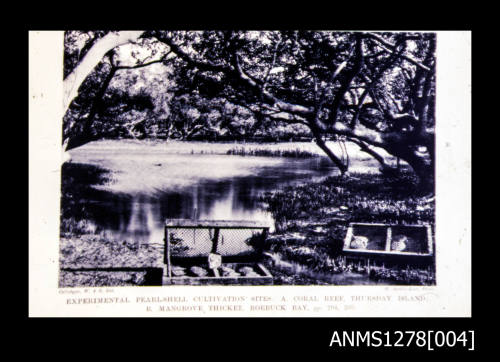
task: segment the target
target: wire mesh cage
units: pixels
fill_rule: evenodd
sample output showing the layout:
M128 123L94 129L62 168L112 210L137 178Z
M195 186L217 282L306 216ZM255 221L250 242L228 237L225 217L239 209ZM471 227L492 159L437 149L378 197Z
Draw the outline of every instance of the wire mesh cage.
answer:
M395 262L401 262L405 264L427 264L432 263L434 255L434 250L432 234L430 225L401 225L366 223L350 223L344 242L343 251L345 255L371 259L375 260L380 259Z
M250 221L204 220L172 219L166 221L165 230L165 261L164 284L272 284L272 276L269 272L260 262L262 255L262 246L270 227L265 223Z

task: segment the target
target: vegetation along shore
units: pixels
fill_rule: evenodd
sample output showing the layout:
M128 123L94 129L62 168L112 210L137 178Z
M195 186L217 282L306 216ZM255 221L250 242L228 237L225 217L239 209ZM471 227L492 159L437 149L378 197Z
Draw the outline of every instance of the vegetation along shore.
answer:
M342 253L343 242L350 222L396 223L407 224L434 224L434 201L419 192L417 180L411 172L403 170L400 175L370 174L354 174L349 177L333 176L321 181L286 187L261 196L262 203L275 219L275 232L270 234L264 247L265 264L274 277L274 284L349 284L354 282L358 284L400 284L423 285L436 283L434 270L395 266L374 267L369 274L362 264L346 261ZM75 168L71 163L64 166L63 199L60 252L60 286L157 285L161 283L161 269L163 265L163 244L139 243L133 240L115 240L109 235L89 225L86 221L84 207L79 214L71 214L69 205L73 200L87 197L89 192L100 192L84 186L84 180L71 175ZM103 183L108 181L105 171L89 166L86 173L94 182Z

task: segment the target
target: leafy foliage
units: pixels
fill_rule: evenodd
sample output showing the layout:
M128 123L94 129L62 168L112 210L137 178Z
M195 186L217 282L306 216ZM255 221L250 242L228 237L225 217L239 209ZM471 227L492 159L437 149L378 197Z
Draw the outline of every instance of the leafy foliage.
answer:
M167 138L246 138L259 132L275 137L282 124L288 130L284 133L290 135L295 131L291 125L303 126L341 171L346 173L349 167L329 149L323 140L339 136L353 142L387 168L384 159L370 147L381 147L390 154L406 161L418 176L422 187L432 190L434 169L435 33L387 33L314 31L150 31L135 45L118 49L100 64L82 87L79 113L71 108L65 120L66 139L86 135L89 141L105 134L93 124L106 109L105 97L121 96L123 104L135 101L138 83L152 88L146 91L155 105L151 113L131 112L124 123L134 128L139 121L145 128L141 135L160 134ZM102 33L73 33L67 32L68 70L86 46ZM150 63L160 65L163 75L150 75ZM117 88L109 79L121 73L121 85ZM137 130L126 126L124 133L136 138ZM101 117L104 122L112 122L111 117ZM77 124L83 119L83 127Z

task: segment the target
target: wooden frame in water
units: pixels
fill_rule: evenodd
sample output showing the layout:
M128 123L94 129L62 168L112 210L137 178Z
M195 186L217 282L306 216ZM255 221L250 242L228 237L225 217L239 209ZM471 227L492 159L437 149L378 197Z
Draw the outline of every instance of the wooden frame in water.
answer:
M431 225L410 225L367 223L350 223L346 236L344 240L343 253L348 256L376 260L385 260L389 262L411 265L417 264L422 265L426 265L432 263L434 259L434 250ZM354 245L355 239L365 240L366 244ZM396 247L400 241L402 246L398 249Z
M267 236L269 229L269 225L265 223L256 221L218 220L168 219L165 224L165 244L163 285L181 284L188 285L225 285L229 284L252 285L264 285L273 283L273 277L260 261L262 260L262 246ZM192 269L196 269L202 273L194 274Z

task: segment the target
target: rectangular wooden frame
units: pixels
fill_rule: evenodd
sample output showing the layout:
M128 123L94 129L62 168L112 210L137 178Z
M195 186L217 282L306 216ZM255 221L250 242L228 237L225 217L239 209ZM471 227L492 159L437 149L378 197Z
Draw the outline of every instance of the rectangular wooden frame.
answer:
M265 240L269 231L269 224L257 221L235 220L203 220L181 219L170 219L165 221L165 237L164 260L165 266L163 276L163 285L174 285L176 284L183 285L230 284L251 285L259 285L272 284L273 278L271 274L259 261L261 255L255 255L255 259L246 257L230 256L223 258L223 265L225 259L240 266L249 265L256 267L262 276L250 276L226 277L218 275L214 276L198 277L180 277L172 276L172 259L169 235L168 229L177 229L181 228L190 229L212 229L217 230L214 234L218 234L218 230L222 229L251 229L262 230L262 239ZM184 257L183 262L187 265L197 265L200 261L200 257ZM216 249L216 243L213 248Z
M345 253L363 255L376 255L399 256L414 256L420 258L425 258L432 257L434 253L431 225L406 225L392 224L370 223L350 223L344 242L343 250ZM394 227L425 228L426 232L427 245L427 253L423 253L395 251L390 250L392 238L392 228ZM356 226L381 227L387 227L385 250L370 250L354 249L350 248L353 235L353 230Z

